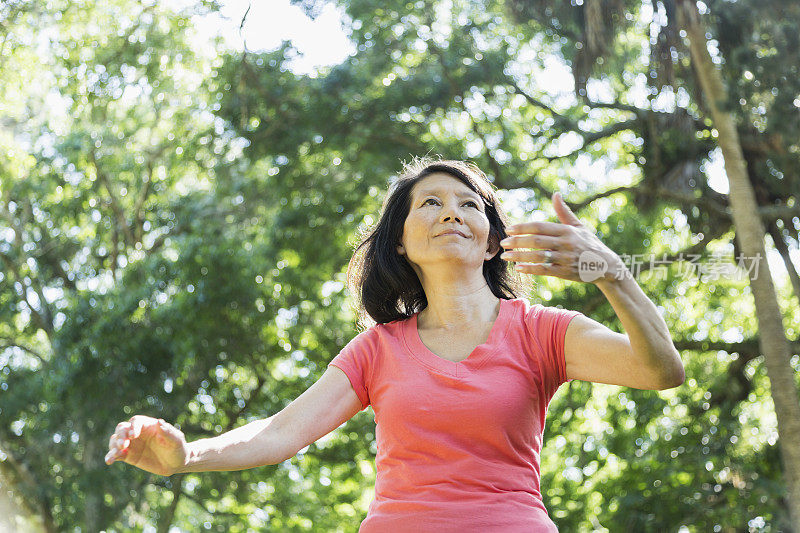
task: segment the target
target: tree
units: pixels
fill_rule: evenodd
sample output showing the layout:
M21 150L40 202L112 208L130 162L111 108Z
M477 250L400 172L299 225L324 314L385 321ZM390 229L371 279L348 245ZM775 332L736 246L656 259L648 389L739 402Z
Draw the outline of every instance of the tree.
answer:
M544 198L578 156L603 158L613 152L620 167L629 162L641 165L641 180L584 193L584 200L573 202L587 214L618 194L628 198L626 205L600 225L602 232L614 227L627 238L615 240L614 247L636 253L655 251L671 260L734 240L727 197L710 188L703 166L717 146L710 123L705 121L701 101L668 80L691 73L685 48L671 49L669 37L679 33L668 13L671 6L660 5L649 15L634 3L598 19L597 4L569 7L562 3L520 3L534 12L515 13L516 25L507 22L503 5L482 2L479 12L464 4L443 10L435 3L414 5L389 4L376 11L364 3L342 3L353 20L353 38L361 44L356 59L329 72L327 79L343 80L342 73L364 63L381 66L373 75L386 89L361 79L355 86L373 88L374 100L346 97L324 107L342 111L324 122L325 131L345 131L352 143L354 124L368 142L385 135L388 117L397 116L392 132L423 125L446 134L433 140L431 149L476 158L504 189L532 190ZM747 409L752 397L763 398L764 388L750 373L758 359L755 337L726 343L720 333L755 334L746 312L726 324L716 317L720 331L687 332L675 342L685 350L698 351L695 368L719 377L704 391L689 393L681 402L658 405L631 394L646 407L637 420L649 420L648 415L668 408L675 422L649 439L635 438L650 460L627 476L611 476L622 495L634 485L636 496L613 501L603 520L622 519L617 527L663 527L688 517L700 529L774 516L764 505L780 496L761 478L773 479L775 455L771 444L745 439L737 410ZM534 68L515 61L530 42L540 49L540 58L561 54L585 80L576 84L578 103L554 105L547 91L535 85ZM654 283L652 290L669 298L664 307L682 318L675 324L691 324L733 305L741 287L720 281L710 302L680 297L687 288L670 283ZM589 296L579 289L566 292L564 301L609 322L612 318L595 294ZM770 221L797 215L796 203L786 196L770 197L760 207L761 216ZM659 222L664 217L686 217L692 235L682 250L658 241L654 235L674 232L682 226ZM429 87L432 79L441 108L417 104L416 90ZM643 104L630 88L638 77L655 80ZM591 33L596 46L607 38L606 54L591 52L592 60L579 57ZM572 150L558 149L563 136L582 136L584 145ZM658 39L643 64L640 54L654 28ZM580 458L578 463L589 470L611 462ZM723 349L726 357L713 364L699 355L719 353ZM695 320L679 310L688 304L696 308ZM634 228L624 222L644 215L649 218ZM587 496L597 497L596 489L581 479ZM575 499L577 480L562 492ZM595 95L600 88L612 91L601 102ZM577 407L587 396L571 391ZM559 427L566 435L580 435L573 427ZM658 517L649 511L655 498L659 500ZM693 449L692 460L673 461ZM631 455L629 447L620 445L619 456ZM268 139L252 137L258 144L272 146ZM617 41L614 20L625 39ZM386 146L389 153L397 149L397 141ZM623 428L612 428L624 442ZM462 149L465 140L479 149ZM388 112L376 113L377 105L388 107ZM527 208L540 206L534 196ZM259 86L266 84L271 75L266 73ZM647 480L654 478L657 484L648 488ZM584 84L595 91L579 91ZM665 106L665 95L675 102ZM578 512L567 515L581 521ZM752 454L762 458L756 466ZM305 2L311 12L315 3Z
M758 213L758 205L749 176L734 117L725 109L728 99L728 93L721 74L709 55L705 29L695 4L683 0L679 5L690 43L694 70L698 78L714 123L719 132L718 139L725 160L728 179L730 183L730 197L737 237L743 253L751 257L766 257L764 242L765 230ZM791 348L784 329L769 265L765 263L757 275L750 277L760 330L759 345L765 358L782 443L800 442L800 404L797 386L790 363ZM788 492L789 511L794 524L800 524L800 447L785 444L780 448Z
M561 189L573 208L617 252L675 259L684 254L734 251L728 196L711 189L704 166L718 146L707 111L693 86L687 49L668 45L679 30L667 14L671 4L624 3L602 16L597 4L524 3L537 9L512 11L502 2L340 2L357 54L313 76L299 76L288 68L296 49L288 42L274 52L240 52L196 44L191 34L193 13L123 0L88 4L15 2L3 6L2 122L6 125L0 171L0 256L5 268L0 274L0 446L19 492L50 529L252 529L350 531L361 521L371 496L375 429L369 410L284 464L250 471L157 478L99 464L113 424L136 411L176 421L191 440L276 412L320 376L327 362L356 332L342 281L357 231L374 220L384 188L402 159L429 152L473 160L491 174L515 220L547 212L551 190ZM640 282L663 308L687 367L687 385L662 394L572 381L551 403L542 459L544 501L562 529L738 528L748 521L782 527L780 460L758 345L758 329L745 300L746 281L686 275L683 263L639 265ZM792 88L790 41L759 42L760 56L744 43L720 40L720 50L764 85L729 84L754 127L767 123L770 135L742 136L749 172L756 172L760 216L794 249L797 231L795 120L779 121ZM530 298L575 309L616 328L613 311L592 287L541 279ZM795 21L789 13L756 17L749 33L778 35L763 28ZM549 81L565 64L579 91L561 94ZM739 3L716 10L723 25L741 23L742 17L725 18ZM800 331L796 314L787 314L787 333ZM38 34L51 40L47 47L34 47ZM313 14L321 2L301 2Z

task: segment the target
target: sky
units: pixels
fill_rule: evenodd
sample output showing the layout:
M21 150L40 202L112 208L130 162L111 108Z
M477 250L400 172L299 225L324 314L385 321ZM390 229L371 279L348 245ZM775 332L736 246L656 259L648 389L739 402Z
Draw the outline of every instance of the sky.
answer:
M338 64L357 51L341 27L345 13L328 4L314 21L306 16L301 8L290 4L289 0L229 0L224 3L219 16L195 17L195 24L201 35L222 34L231 47L241 50L245 48L251 51L267 51L277 49L283 40L291 40L304 55L290 63L292 71L298 74L314 75L319 67ZM239 29L243 17L247 11L247 17L240 33Z

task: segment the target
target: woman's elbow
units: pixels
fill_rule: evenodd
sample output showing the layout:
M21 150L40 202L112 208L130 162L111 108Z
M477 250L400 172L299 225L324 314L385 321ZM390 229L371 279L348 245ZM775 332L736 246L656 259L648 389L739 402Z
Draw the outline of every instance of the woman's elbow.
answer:
M674 357L677 361L671 368L664 372L664 377L662 381L662 385L659 390L663 390L677 387L682 385L685 381L685 369L676 350Z

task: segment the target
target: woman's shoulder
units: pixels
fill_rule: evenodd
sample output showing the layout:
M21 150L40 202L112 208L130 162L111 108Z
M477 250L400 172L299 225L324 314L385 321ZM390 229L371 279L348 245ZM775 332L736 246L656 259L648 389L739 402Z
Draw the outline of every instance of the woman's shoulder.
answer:
M413 316L399 318L388 322L381 323L377 323L372 320L362 327L361 333L372 332L383 332L392 331L403 326L403 325L415 317Z
M516 298L509 299L508 302L512 308L518 311L518 315L524 317L528 316L531 312L536 310L542 306L540 304L533 302L528 298L524 297L514 297Z
M397 337L401 335L405 326L412 317L409 317L385 323L373 323L362 328L356 336L355 338L365 340L376 340L387 337Z
M573 314L579 312L568 309L556 304L550 304L549 302L541 303L537 301L523 297L518 297L509 300L513 306L521 311L520 316L527 321L535 321L541 319L556 317L565 314Z

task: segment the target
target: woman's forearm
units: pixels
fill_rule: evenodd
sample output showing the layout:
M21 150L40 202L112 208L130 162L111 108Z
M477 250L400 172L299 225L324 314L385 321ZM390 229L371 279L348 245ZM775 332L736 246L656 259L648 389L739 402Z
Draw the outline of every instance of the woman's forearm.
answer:
M225 471L240 470L278 463L294 455L276 429L274 423L274 417L258 420L212 438L202 439L188 443L188 454L186 464L179 472Z
M641 363L663 377L664 381L674 386L682 383L685 378L685 372L679 353L674 345L668 328L655 305L645 294L632 276L626 275L621 279L606 279L595 282L611 304L627 335L634 353L641 358Z

